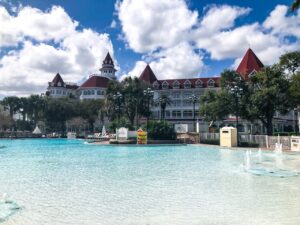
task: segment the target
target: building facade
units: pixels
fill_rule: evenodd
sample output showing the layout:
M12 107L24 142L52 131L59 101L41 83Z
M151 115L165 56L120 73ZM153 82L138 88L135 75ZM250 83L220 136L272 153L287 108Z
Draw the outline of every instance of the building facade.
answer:
M73 95L73 96L82 100L91 99L105 99L106 89L110 80L115 80L116 78L115 74L117 70L115 68L114 63L109 53L108 53L103 61L102 66L99 70L101 74L93 74L84 82L80 85L68 83L64 82L60 74L58 73L51 82L48 83L47 94L48 95L55 98L68 96Z
M171 100L171 104L166 106L163 117L172 124L186 124L189 131L196 130L195 121L198 123L198 131L202 132L206 132L210 130L211 124L204 121L199 114L199 101L195 101L195 105L191 98L199 98L208 90L218 91L220 88L220 77L206 77L178 79L172 79L160 80L154 73L148 64L139 78L149 84L152 88L154 92L154 101L158 103L160 98L167 96ZM48 85L48 95L56 98L65 96L72 95L82 100L91 99L105 99L106 90L110 80L116 80L114 63L109 53L108 53L104 60L99 74L93 74L84 82L80 85L65 83L59 73ZM243 58L236 70L240 74L243 79L247 80L253 75L262 69L264 66L254 52L249 48ZM286 115L276 114L274 120L274 129L278 131L283 131L289 128L295 131L297 124L297 113L293 111ZM258 121L251 123L247 121L240 120L239 124L241 124L239 128L240 132L251 133L264 133L264 129L261 123ZM160 119L162 115L160 104L154 104L151 109L153 119ZM215 125L219 126L230 125L234 126L236 121L235 116L230 116L223 121L216 122Z

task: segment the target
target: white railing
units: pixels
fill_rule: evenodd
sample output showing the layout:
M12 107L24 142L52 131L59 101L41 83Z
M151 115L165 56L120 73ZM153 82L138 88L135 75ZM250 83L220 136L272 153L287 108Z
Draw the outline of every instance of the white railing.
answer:
M278 136L259 135L243 134L239 134L239 142L255 143L256 145L257 143L260 148L268 148L273 149L275 148L275 144L279 142L278 141L282 144L284 150L285 149L290 149L291 147L291 137L289 136L282 136L278 137ZM200 133L199 135L200 139L200 143L202 139L203 141L207 140L217 140L221 139L219 133Z

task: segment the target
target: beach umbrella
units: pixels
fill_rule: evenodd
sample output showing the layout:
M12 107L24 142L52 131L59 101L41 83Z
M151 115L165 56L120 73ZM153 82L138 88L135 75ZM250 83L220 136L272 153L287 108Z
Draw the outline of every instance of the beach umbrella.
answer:
M42 134L42 133L38 126L37 125L32 133L35 134Z
M107 135L105 126L103 126L102 131L102 137L106 137Z

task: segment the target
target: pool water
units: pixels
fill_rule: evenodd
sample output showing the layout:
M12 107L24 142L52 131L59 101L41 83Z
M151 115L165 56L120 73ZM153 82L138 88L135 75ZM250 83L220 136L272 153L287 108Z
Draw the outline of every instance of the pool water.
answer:
M80 140L66 140L62 139L42 140L32 140L0 140L0 146L6 146L0 149L0 199L3 193L7 193L10 200L20 206L19 210L1 223L5 225L88 225L100 224L107 225L156 225L165 224L219 225L300 225L300 176L287 177L265 176L258 176L247 172L240 166L244 163L245 151L233 151L214 147L184 146L151 146L153 147L88 145ZM289 159L294 165L299 166L300 160L300 155L289 155Z

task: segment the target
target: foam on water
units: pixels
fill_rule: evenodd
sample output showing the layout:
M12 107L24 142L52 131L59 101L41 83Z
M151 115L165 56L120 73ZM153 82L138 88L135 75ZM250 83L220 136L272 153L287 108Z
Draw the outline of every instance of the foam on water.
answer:
M259 169L259 165L268 170L270 174L278 174L284 171L274 170L273 166L276 159L273 153L262 152L262 162L254 151L250 156L252 173L241 170L239 165L244 163L245 157L245 151L221 150L217 148L190 146L158 146L144 147L85 145L84 141L55 139L56 140L1 140L0 145L6 145L6 149L1 149L0 160L0 194L9 193L14 202L23 207L3 222L4 225L87 225L94 224L109 225L122 224L126 225L161 224L167 225L196 224L205 224L240 225L263 225L269 224L284 225L300 224L300 177L286 174L284 179L263 174L258 176L253 173L265 173ZM283 167L279 170L292 171L299 171L300 156L296 154L290 155L283 154Z

